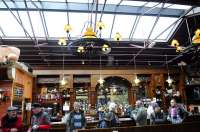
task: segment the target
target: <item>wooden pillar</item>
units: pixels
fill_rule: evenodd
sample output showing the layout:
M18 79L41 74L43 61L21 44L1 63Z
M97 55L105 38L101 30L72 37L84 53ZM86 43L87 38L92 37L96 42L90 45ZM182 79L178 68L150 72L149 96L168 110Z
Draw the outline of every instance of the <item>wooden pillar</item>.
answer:
M128 89L128 101L131 106L134 106L136 101L136 88L137 87L133 86L132 87Z
M181 98L181 101L184 103L186 103L185 88L185 72L182 70L181 70L179 78L178 90L179 90Z
M95 91L90 90L89 92L88 90L88 102L91 106L91 108L95 108L97 100L97 92Z

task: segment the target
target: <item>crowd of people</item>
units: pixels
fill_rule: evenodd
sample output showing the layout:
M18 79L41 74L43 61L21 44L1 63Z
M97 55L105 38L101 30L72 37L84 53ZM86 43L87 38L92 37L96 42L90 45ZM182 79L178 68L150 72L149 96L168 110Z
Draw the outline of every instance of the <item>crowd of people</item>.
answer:
M181 105L177 104L175 100L173 98L170 102L171 106L168 108L168 112L167 113L163 112L163 111L157 103L152 101L149 105L147 109L141 100L136 101L135 108L130 112L130 118L135 122L137 126L158 124L162 124L167 122L167 121L172 123L173 124L177 124L182 123L184 119L188 114L188 112ZM70 112L65 115L65 120L62 122L66 124L66 129L68 132L72 132L77 129L82 129L86 128L87 122L84 112L81 108L81 103L79 102L74 102L74 109ZM32 106L32 110L31 123L28 132L32 132L31 131L35 132L39 130L48 130L51 126L50 119L50 115L44 111L43 112L42 107L39 103L34 103ZM7 109L7 113L1 120L1 127L2 129L0 131L5 132L18 132L22 131L23 126L22 125L22 121L21 117L17 115L17 108L12 106ZM98 111L98 118L99 122L97 127L100 128L104 128L115 127L119 126L120 123L119 116L117 113L117 105L113 102L111 102L108 107L108 111L104 111L100 109Z

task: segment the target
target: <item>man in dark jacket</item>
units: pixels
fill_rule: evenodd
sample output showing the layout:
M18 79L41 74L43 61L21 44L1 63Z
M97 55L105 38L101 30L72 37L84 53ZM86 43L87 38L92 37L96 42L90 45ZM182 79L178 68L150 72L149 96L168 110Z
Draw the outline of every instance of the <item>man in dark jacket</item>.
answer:
M17 116L17 108L15 107L10 106L9 108L8 106L7 113L1 120L1 125L3 132L20 132L22 128L22 120L20 116Z
M49 115L45 112L43 112L40 104L38 103L34 103L32 106L33 116L32 114L31 121L31 128L29 128L29 131L37 131L41 129L46 130L49 128L50 128L50 120Z

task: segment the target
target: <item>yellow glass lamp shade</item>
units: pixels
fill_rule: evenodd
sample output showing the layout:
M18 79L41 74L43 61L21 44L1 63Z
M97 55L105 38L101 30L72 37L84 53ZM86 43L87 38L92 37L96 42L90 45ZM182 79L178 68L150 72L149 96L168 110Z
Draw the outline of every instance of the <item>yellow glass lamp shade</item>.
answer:
M173 39L171 43L171 46L174 47L178 47L179 45L179 44L178 40L174 39Z
M94 32L92 27L88 27L86 30L86 31L83 36L83 38L96 38L96 33Z
M177 48L176 46L176 52L182 52L184 49L182 47L178 46Z
M64 27L64 31L68 33L72 30L71 26L68 24L67 23Z
M200 29L197 29L195 32L195 34L193 38L192 39L192 43L193 45L200 44Z
M105 28L105 26L103 22L101 21L97 22L97 25L96 25L99 30L101 30Z
M109 45L108 44L104 44L102 47L102 52L103 54L107 54L111 52L111 49Z
M85 51L85 50L83 46L79 46L77 50L78 53L84 53Z
M120 41L122 38L121 34L118 32L115 34L114 40L116 41Z
M58 42L59 45L61 45L65 46L66 44L66 39L64 38L60 38Z

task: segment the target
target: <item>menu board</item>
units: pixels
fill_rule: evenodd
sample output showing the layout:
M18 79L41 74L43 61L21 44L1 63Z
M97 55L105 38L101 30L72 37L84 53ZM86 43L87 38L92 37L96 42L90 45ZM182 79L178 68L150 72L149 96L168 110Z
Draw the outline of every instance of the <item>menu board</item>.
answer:
M24 90L23 85L14 85L13 90L13 94L12 105L18 108L18 114L22 114L22 106L23 94Z
M13 89L13 100L22 101L23 93L24 88L19 86L14 86Z

